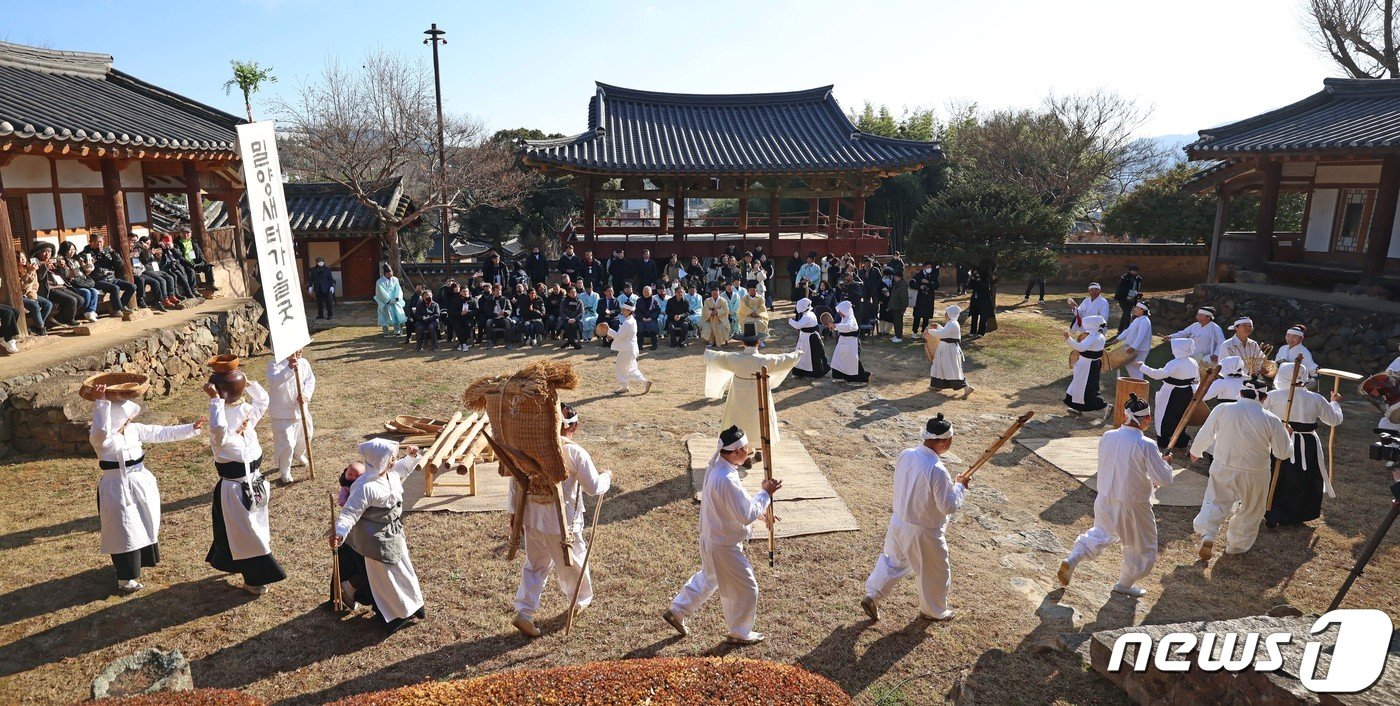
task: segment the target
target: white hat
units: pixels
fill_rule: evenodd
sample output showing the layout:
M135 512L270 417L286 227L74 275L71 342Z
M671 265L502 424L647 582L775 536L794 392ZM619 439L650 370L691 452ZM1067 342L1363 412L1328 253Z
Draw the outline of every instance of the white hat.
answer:
M949 305L946 310L945 315L948 321L952 321L957 320L962 310L958 305Z
M1280 363L1274 379L1274 388L1278 390L1283 390L1287 388L1293 376L1296 364L1292 362ZM1304 385L1310 380L1310 376L1307 366L1298 367L1297 374L1297 385Z
M1171 350L1174 358L1188 358L1194 350L1195 346L1193 340L1189 338L1175 338L1170 340Z
M1096 331L1107 326L1107 322L1104 317L1097 315L1082 318L1082 326L1085 331Z
M1220 368L1220 376L1242 376L1244 367L1242 358L1238 356L1227 356L1219 360Z
M1242 317L1235 320L1233 324L1227 328L1228 330L1233 331L1240 325L1245 324L1253 326L1253 320L1247 317Z
M802 298L795 303L795 313L802 314L811 308L811 300L808 298Z

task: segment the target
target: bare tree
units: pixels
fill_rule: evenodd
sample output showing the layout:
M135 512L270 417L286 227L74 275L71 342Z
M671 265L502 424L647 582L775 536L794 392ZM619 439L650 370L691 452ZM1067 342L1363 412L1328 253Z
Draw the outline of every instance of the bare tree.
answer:
M295 98L275 101L274 109L283 122L287 172L298 177L331 180L347 187L361 203L375 211L386 225L390 265L399 273L401 260L398 232L429 214L442 213L444 207L460 211L476 206L514 207L536 177L515 168L510 146L489 140L481 123L462 116L444 116L446 164L442 170L437 163L437 127L431 75L422 64L396 54L377 51L367 54L357 72L331 59L317 80L300 85ZM402 176L406 195L417 208L405 214L393 211L370 198L387 180ZM446 250L452 246L447 224L440 224Z
M1400 78L1400 51L1396 47L1397 19L1393 0L1308 0L1308 11L1311 22L1315 27L1315 45L1330 57L1353 78Z

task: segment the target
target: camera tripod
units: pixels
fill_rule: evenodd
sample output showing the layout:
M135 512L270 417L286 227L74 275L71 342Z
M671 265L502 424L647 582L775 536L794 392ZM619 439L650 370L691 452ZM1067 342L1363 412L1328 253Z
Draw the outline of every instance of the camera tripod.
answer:
M1361 576L1374 553L1387 534L1392 525L1400 514L1400 498L1392 499L1390 511L1363 549L1349 575L1337 593L1328 609L1330 611L1337 609L1356 579Z

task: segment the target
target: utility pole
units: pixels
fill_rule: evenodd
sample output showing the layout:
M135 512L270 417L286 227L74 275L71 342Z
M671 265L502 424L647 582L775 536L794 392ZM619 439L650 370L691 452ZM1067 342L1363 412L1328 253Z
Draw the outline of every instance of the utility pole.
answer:
M433 64L438 131L439 173L439 198L442 203L441 230L445 271L447 275L452 275L452 246L450 228L450 206L447 202L445 147L443 108L440 77L439 44L446 44L445 31L438 29L436 23L432 23L430 29L423 32L429 37L422 42L432 45Z

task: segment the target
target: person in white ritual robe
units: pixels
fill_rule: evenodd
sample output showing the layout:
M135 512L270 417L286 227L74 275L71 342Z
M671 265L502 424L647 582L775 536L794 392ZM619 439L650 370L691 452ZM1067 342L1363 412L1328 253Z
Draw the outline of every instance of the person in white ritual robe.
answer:
M948 607L951 578L945 530L950 515L963 506L970 478L965 473L953 478L941 459L951 447L954 429L941 413L927 422L921 434L923 441L920 446L904 450L895 463L892 510L882 552L866 582L866 592L859 605L873 622L879 620L878 603L890 594L900 579L912 575L919 586L919 613L924 619L941 621L951 619L955 612Z
M1142 430L1152 416L1146 401L1131 393L1124 406L1124 424L1103 434L1098 446L1097 496L1094 503L1094 525L1078 537L1069 555L1060 565L1057 577L1061 585L1068 586L1075 568L1084 560L1096 560L1106 548L1115 542L1122 542L1123 560L1119 578L1111 591L1134 597L1145 595L1146 590L1134 585L1151 572L1158 555L1157 527L1151 503L1153 489L1173 482L1172 468L1155 443L1144 437Z
M330 542L334 549L346 544L354 553L342 552L341 556L359 557L349 573L357 577L353 585L356 602L371 604L382 619L388 632L393 633L413 619L425 618L424 598L410 556L402 525L403 483L418 467L421 460L418 447L411 445L405 447L405 457L394 461L400 445L392 440L377 438L359 444L357 449L364 461L364 473L355 480L338 515Z
M653 384L640 370L637 360L640 351L638 344L638 325L633 313L635 307L632 302L620 303L621 316L618 329L609 329L608 335L611 340L610 348L617 353L615 360L615 373L619 388L613 392L617 395L626 394L629 390L629 385L634 382L644 384L643 394L649 393Z
M142 568L156 566L159 561L158 537L161 517L160 495L156 478L145 464L143 444L177 442L197 437L204 424L202 419L191 424L171 426L150 425L133 421L142 409L138 403L130 400L114 401L107 399L105 385L94 386L93 418L88 439L97 455L102 475L98 482L98 505L100 524L100 546L102 553L110 555L116 575L118 592L131 593L145 587L139 581Z
M709 348L717 348L725 345L731 337L730 306L729 300L721 294L719 284L711 284L709 297L704 300L701 309L701 319L699 323L699 332L701 340L705 342Z
M1255 542L1265 512L1271 476L1273 458L1287 459L1292 455L1292 443L1284 424L1278 417L1263 408L1259 399L1267 389L1267 381L1257 376L1245 381L1239 400L1213 409L1191 446L1190 455L1194 461L1214 445L1208 483L1200 511L1193 521L1194 530L1202 538L1198 547L1199 557L1206 562L1211 559L1215 540L1223 521L1230 520L1226 538L1226 554L1240 554L1249 550Z
M219 480L213 490L212 509L213 539L205 560L215 569L227 573L240 573L244 581L242 588L256 595L265 594L270 584L286 579L286 574L272 555L270 545L269 510L271 490L259 471L263 453L255 427L268 410L270 396L256 381L247 381L245 401L240 399L243 391L232 389L220 391L211 382L204 388L211 398L209 409L211 445Z
M1249 338L1253 331L1253 321L1245 316L1237 319L1228 329L1232 334L1219 347L1216 352L1217 359L1222 359L1229 356L1238 356L1245 362L1248 371L1248 360L1264 357L1263 351L1257 342Z
M314 435L313 420L309 412L309 404L316 389L316 379L310 363L302 355L302 351L298 351L283 361L269 360L267 373L270 399L268 415L271 421L276 463L282 483L293 483L292 466L294 460L301 465L308 465L307 435ZM301 394L298 396L297 377L301 379ZM303 433L302 422L304 418L307 432Z
M1243 361L1239 356L1228 356L1219 360L1220 371L1217 378L1213 380L1202 399L1203 402L1214 400L1220 400L1224 402L1230 402L1238 399L1245 379Z
M839 335L830 362L833 380L865 385L869 381L870 373L864 369L860 359L859 324L854 313L853 306L849 300L843 300L836 305L836 311L841 317L840 322L834 322L831 329Z
M1292 378L1295 362L1282 363L1274 380L1275 392L1269 394L1262 407L1282 419L1287 411L1292 444L1292 455L1281 464L1273 503L1264 516L1267 527L1302 524L1319 518L1323 496L1336 497L1327 469L1327 463L1318 430L1322 424L1335 427L1344 421L1340 404L1341 396L1334 390L1329 398L1305 388L1312 376L1305 367L1300 371L1291 409L1287 408L1289 382Z
M797 331L796 351L801 355L792 372L793 376L811 378L821 378L826 376L830 370L819 331L819 321L812 309L811 299L803 298L795 303L795 315L788 320L788 324Z
M1080 354L1073 367L1072 378L1063 401L1070 413L1076 415L1105 409L1107 405L1100 393L1100 377L1105 340L1104 333L1107 327L1107 321L1103 316L1093 315L1083 320L1084 329L1089 334L1081 341L1075 339L1069 332L1065 333L1066 343Z
M565 565L564 548L552 488L545 494L529 494L525 507L523 546L525 553L520 585L514 599L516 615L512 625L526 637L539 637L541 633L534 620L551 570L557 572L558 587L566 600L572 599L574 591L578 590L577 615L593 602L594 592L589 573L582 569L587 550L584 533L585 519L584 494L596 497L607 493L611 486L612 473L597 469L588 451L572 440L579 427L579 416L568 404L561 406L562 419L560 440L568 473L561 487L565 516L570 532L569 553L572 565ZM509 483L507 511L513 513L518 507L519 493L528 491L513 479Z
M938 390L950 390L966 389L962 398L966 399L975 389L966 382L963 366L965 358L961 345L961 329L958 319L962 309L955 305L950 305L945 312L947 322L942 326L931 324L924 333L925 338L939 340L930 368L930 388Z
M1152 347L1152 323L1150 319L1150 309L1144 301L1138 301L1132 310L1133 320L1120 336L1125 353L1130 353L1133 357L1123 366L1128 377L1141 380L1143 376L1142 368Z
M1189 339L1194 343L1192 357L1208 366L1213 366L1218 360L1216 353L1224 340L1224 332L1214 320L1215 310L1208 306L1199 308L1196 314L1195 322L1177 332L1166 336L1168 340Z
M757 616L758 584L751 564L745 554L745 544L751 536L751 525L764 516L782 482L775 478L763 481L762 490L751 498L742 486L739 468L749 459L749 441L739 427L731 426L721 432L715 453L707 466L701 492L699 538L701 569L693 574L661 617L684 637L690 633L686 620L718 592L721 603L721 610L728 627L726 641L734 644L749 645L761 642L766 636L753 630Z
M1316 375L1318 367L1311 352L1303 343L1306 333L1306 326L1302 323L1291 326L1285 333L1285 345L1280 347L1275 354L1274 360L1279 363L1294 362L1299 355L1303 355L1303 364L1306 372L1310 377Z
M1084 324L1084 320L1092 316L1099 316L1108 321L1111 310L1111 305L1108 299L1102 297L1100 283L1094 282L1088 286L1088 297L1080 301L1073 309L1076 318L1070 330L1073 334L1082 331L1094 331L1090 327Z
M1190 338L1176 338L1169 341L1174 358L1159 369L1144 364L1141 368L1143 375L1163 382L1154 399L1155 431L1159 448L1165 450L1170 439L1189 406L1197 385L1199 368L1192 356L1194 344ZM1177 441L1176 448L1186 448L1190 440L1189 434L1184 429Z
M783 354L763 354L758 352L759 337L754 325L746 323L742 339L744 346L742 352L705 351L703 355L706 366L705 393L708 399L726 398L724 413L720 427L738 426L753 444L760 442L759 400L756 376L764 367L768 367L770 391L777 389L793 370L802 355L796 351ZM779 426L776 411L769 406L769 440L773 445L779 442Z

